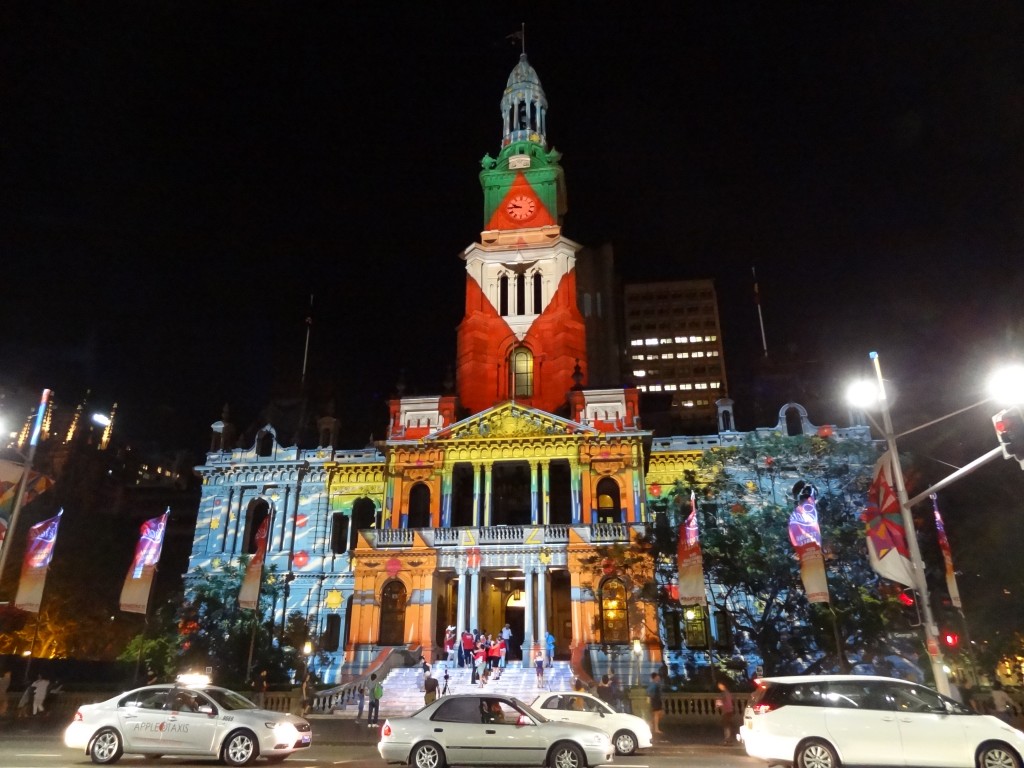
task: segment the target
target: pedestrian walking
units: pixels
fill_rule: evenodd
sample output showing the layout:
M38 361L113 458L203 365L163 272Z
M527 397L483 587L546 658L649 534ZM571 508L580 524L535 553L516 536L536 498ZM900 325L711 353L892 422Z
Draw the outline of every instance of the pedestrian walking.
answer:
M45 710L44 706L47 694L49 690L50 682L40 672L33 687L33 696L32 715L43 714Z
M663 708L662 699L662 688L660 676L656 671L649 676L651 681L647 688L648 701L652 715L652 730L655 735L663 735L663 731L660 728L660 722L662 715Z
M538 687L544 687L545 682L544 675L545 655L543 651L538 650L535 657L536 683Z
M549 630L546 634L547 666L552 666L555 649L555 637Z
M438 691L439 683L437 679L433 677L429 669L425 672L424 685L424 703L429 704L436 700Z
M723 745L728 746L735 744L735 732L736 728L735 719L735 708L733 696L731 692L724 681L719 680L716 685L720 695L716 700L716 705L720 714L720 721L723 732Z
M605 674L596 688L596 696L600 699L611 706L613 705L612 693L609 675Z

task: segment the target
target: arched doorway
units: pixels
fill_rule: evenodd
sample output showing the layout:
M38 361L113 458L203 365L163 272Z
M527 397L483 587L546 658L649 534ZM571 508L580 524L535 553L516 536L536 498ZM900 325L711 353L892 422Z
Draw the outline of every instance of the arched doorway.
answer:
M270 507L266 500L259 498L252 501L249 505L246 515L244 541L245 542L243 551L248 554L256 554L258 544L257 535L262 524L270 515ZM268 531L268 549L269 547L269 529Z
M405 585L399 580L395 579L386 583L381 592L381 607L379 637L379 645L404 645L404 637L405 617L407 601L407 591Z
M413 529L418 528L431 528L430 509L430 488L424 483L417 483L410 490L407 523L407 528Z
M509 594L505 604L504 621L509 625L512 635L506 655L507 660L521 659L525 628L525 603L522 591L517 589Z
M618 483L613 478L604 478L597 483L597 523L623 523L621 508L620 491Z
M358 531L375 527L376 519L376 505L369 499L364 497L358 499L353 503L351 512L352 522L350 529L351 537L349 549L355 549L358 539Z

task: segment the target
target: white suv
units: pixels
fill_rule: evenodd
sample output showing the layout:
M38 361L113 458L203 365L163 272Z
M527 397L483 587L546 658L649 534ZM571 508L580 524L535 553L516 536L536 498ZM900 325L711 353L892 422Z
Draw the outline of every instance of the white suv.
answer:
M748 755L775 763L795 764L799 768L838 768L841 764L961 768L1022 768L1024 734L996 717L981 715L931 689L915 683L884 677L839 675L761 678L745 710L742 737Z

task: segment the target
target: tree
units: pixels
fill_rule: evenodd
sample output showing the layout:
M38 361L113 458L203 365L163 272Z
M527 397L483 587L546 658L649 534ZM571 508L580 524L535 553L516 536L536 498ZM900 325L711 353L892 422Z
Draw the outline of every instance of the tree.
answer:
M831 666L846 668L850 652L864 656L892 653L887 598L878 595L878 578L868 565L860 516L875 454L872 445L833 438L777 435L750 437L744 444L706 451L654 508L666 519L655 523L655 548L663 560L672 564L683 510L688 511L689 492L694 489L699 500L701 539L705 573L712 587L710 593L716 610L728 613L733 629L756 646L769 672L795 671L824 656L832 658ZM794 505L793 486L802 480L818 489L817 505L831 604L808 604L800 578L799 566L788 538L788 521Z

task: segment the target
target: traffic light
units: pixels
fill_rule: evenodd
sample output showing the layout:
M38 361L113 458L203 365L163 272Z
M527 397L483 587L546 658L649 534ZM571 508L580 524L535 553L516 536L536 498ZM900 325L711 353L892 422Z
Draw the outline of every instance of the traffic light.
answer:
M942 633L942 640L947 647L952 649L957 647L959 643L959 635L955 632L947 630Z
M1024 415L1018 405L1001 411L992 417L993 425L1005 459L1016 459L1024 469Z

